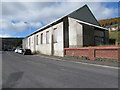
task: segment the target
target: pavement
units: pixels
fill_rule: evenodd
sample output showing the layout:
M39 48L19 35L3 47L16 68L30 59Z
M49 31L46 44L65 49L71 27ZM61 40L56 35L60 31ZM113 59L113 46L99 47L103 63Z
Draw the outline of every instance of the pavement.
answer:
M62 57L56 56L50 56L42 54L40 54L38 55L42 57L55 58L57 61L57 59L60 60L64 60L69 61L73 62L71 61L78 62L85 63L98 65L109 66L113 67L117 67L118 68L119 67L119 63L117 62L106 62L108 61L104 62L106 61L102 61L88 60L83 60L75 57L69 56Z
M71 58L67 59L59 57L48 56L44 55L23 55L12 52L8 52L6 51L2 53L2 87L5 88L118 88L118 70L117 66L111 66L94 64L93 63L79 62Z

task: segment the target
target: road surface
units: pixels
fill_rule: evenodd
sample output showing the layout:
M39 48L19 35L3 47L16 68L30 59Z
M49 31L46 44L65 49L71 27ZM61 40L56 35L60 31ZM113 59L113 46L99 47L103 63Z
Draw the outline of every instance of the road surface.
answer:
M95 66L84 64L69 62L60 60L56 60L52 58L49 58L49 55L47 58L40 55L23 55L12 52L10 52L4 51L2 55L2 73L3 85L2 83L3 88L118 88L118 69L112 68L108 68L99 66Z

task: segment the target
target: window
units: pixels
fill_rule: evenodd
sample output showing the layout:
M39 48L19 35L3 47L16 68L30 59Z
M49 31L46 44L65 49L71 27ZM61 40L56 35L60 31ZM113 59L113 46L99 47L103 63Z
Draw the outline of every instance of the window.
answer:
M54 28L53 31L53 42L56 43L57 43L57 28Z
M46 34L46 44L49 44L49 31L47 31Z
M36 37L36 45L38 45L38 34Z
M43 44L43 32L41 35L41 44Z

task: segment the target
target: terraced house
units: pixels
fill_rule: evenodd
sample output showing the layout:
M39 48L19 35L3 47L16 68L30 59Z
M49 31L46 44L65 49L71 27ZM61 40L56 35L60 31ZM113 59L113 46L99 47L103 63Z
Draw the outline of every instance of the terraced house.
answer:
M25 38L23 40L23 48L31 49L33 51L31 52L38 51L43 54L59 56L64 56L64 48L75 47L81 47L92 46L108 44L108 38L109 38L108 34L108 30L100 26L100 25L92 13L87 5L85 5L77 10L65 16L64 16L57 20L39 29L35 32L31 34Z

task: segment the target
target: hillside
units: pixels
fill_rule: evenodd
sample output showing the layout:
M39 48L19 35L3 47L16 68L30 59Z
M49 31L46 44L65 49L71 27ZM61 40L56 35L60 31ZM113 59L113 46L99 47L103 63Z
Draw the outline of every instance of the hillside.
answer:
M101 20L97 21L101 24L100 25L109 29L109 41L110 39L109 43L111 43L111 40L115 40L114 43L115 45L116 41L118 44L120 41L120 32L119 28L120 26L119 25L120 21L120 17L118 18L114 18ZM118 45L120 45L119 43Z
M22 45L22 39L24 38L0 38L1 43L2 41L2 45L1 45L3 50L6 49L14 48L17 47L21 47ZM0 48L1 48L1 47L0 46Z
M115 24L120 23L120 17L118 18L114 18L101 20L97 21L99 22L101 26L106 26Z
M116 41L120 42L120 32L109 32L109 38L112 39L116 39Z

